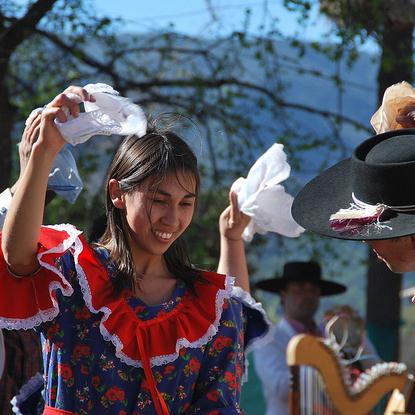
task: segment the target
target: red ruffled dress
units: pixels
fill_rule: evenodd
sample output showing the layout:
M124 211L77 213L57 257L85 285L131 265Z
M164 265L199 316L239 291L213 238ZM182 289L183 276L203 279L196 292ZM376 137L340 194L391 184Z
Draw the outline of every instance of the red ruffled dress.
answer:
M269 325L261 307L248 294L233 286L233 278L206 272L202 274L209 283L195 283L195 295L179 279L171 300L158 306L148 306L127 292L115 296L112 281L116 273L106 250L93 250L86 242L79 231L71 225L41 227L38 258L42 268L36 275L19 279L9 274L2 255L0 259L0 327L14 329L37 327L42 336L44 359L44 398L46 405L44 414L109 414L114 415L165 414L240 414L239 399L241 382L245 368L244 354L253 340L264 337Z

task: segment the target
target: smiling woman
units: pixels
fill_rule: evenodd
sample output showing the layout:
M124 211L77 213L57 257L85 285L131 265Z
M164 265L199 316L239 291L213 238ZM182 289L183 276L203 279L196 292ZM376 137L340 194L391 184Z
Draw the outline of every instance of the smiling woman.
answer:
M133 290L145 301L144 292L136 292L137 282L143 288L151 284L162 300L169 294L164 292L165 278L141 278L137 280L136 275L180 277L191 285L201 276L193 269L180 236L190 225L200 184L200 180L196 158L186 143L172 132L159 130L155 127L150 127L148 132L142 137L130 136L120 146L109 169L106 203L108 221L101 243L111 254L112 260L117 264L120 277L115 285L120 289L127 288ZM160 280L160 284L155 284L155 280Z
M0 326L13 329L38 327L43 337L46 385L44 395L46 405L43 414L85 414L134 415L141 413L164 415L171 414L239 414L240 387L245 365L244 354L251 341L264 335L268 328L262 308L242 289L233 290L234 278L193 268L181 238L193 218L200 182L196 158L183 139L171 131L163 131L150 126L144 135L134 134L126 137L117 152L108 172L106 194L107 226L101 242L91 247L77 229L70 225L41 226L48 175L54 159L65 142L55 124L56 117L64 124L66 117L63 106L76 118L80 110L73 94L85 101L94 99L83 88L69 87L63 94L59 94L43 112L39 137L6 217L0 260ZM10 293L18 293L19 301Z

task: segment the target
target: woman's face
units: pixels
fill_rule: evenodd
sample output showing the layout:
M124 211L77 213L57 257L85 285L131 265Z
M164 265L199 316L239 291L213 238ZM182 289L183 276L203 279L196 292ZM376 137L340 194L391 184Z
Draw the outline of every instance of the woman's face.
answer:
M132 251L136 250L141 254L146 253L150 255L163 255L171 245L187 228L191 222L194 213L196 198L196 182L192 174L184 172L170 173L159 185L153 187L151 181L147 180L135 190L124 195L125 216L127 221L132 242Z

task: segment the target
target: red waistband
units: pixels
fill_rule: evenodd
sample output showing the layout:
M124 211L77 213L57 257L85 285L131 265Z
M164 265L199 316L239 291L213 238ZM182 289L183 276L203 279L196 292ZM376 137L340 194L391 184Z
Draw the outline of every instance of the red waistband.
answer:
M75 413L64 410L53 408L49 406L45 406L44 410L42 415L75 415Z

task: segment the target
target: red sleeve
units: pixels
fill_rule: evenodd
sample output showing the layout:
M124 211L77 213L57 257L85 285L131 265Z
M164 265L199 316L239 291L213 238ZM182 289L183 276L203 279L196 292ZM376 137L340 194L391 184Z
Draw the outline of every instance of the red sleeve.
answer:
M38 259L42 269L34 275L20 278L15 277L9 272L2 251L0 255L0 328L17 329L28 329L37 326L43 322L53 319L59 312L54 292L56 289L60 289L64 295L70 296L74 290L55 264L56 259L72 248L78 239L81 232L71 225L57 225L55 226L45 226L41 228L39 242Z

